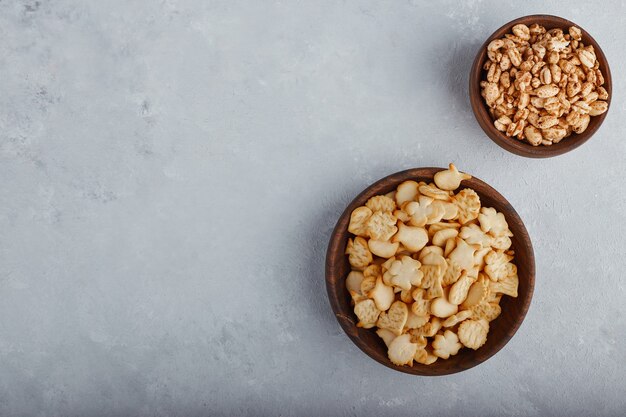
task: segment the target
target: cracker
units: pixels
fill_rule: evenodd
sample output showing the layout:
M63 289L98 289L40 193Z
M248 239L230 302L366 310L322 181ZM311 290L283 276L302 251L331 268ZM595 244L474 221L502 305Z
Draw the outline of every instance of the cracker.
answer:
M475 280L471 277L466 274L468 273L463 273L459 279L451 286L448 298L451 303L456 305L460 305L467 297L469 290Z
M489 328L489 323L485 320L475 320L471 319L463 321L459 326L458 333L459 341L466 347L476 350L485 344Z
M456 355L462 346L457 335L453 332L449 330L446 330L443 335L436 335L432 343L433 353L437 356L443 359L448 359L451 355Z
M424 264L434 265L438 265L442 266L445 262L445 258L443 258L443 251L441 247L435 246L427 246L422 249L419 255L419 260Z
M432 300L430 307L430 311L433 316L441 318L447 318L457 313L458 311L458 306L449 302L445 297L440 297Z
M352 304L355 305L358 303L367 299L367 296L364 295L357 291L349 291L352 301Z
M459 208L458 219L462 225L472 220L477 218L480 210L480 198L474 190L467 188L465 188L454 196L453 201Z
M517 298L518 294L519 279L517 274L513 275L510 275L502 279L497 282L490 282L490 290L493 292L505 294L512 297Z
M394 209L393 215L400 221L404 223L408 223L411 219L411 217L404 211L400 209L396 209L395 211Z
M346 254L352 270L347 274L345 285L351 297L359 328L377 327L376 334L384 340L391 361L400 366L414 363L431 364L439 358L446 359L456 354L464 345L476 350L485 343L490 323L501 314L500 300L503 295L517 296L519 281L516 267L513 263L512 236L504 215L489 207L481 208L479 195L467 187L455 195L454 191L466 177L451 164L448 170L440 172L435 183L407 181L390 193L375 196L351 213L349 232L357 236L348 239ZM547 107L560 97L552 97L535 104ZM507 123L516 123L519 119L512 115ZM527 97L528 102L536 101L538 97ZM589 107L582 96L579 101ZM435 338L429 346L427 338Z
M348 242L345 253L347 254L350 265L357 269L362 269L368 266L372 262L373 258L371 253L368 248L367 241L362 237L355 237L357 238L347 240Z
M411 341L417 345L418 349L425 349L427 345L428 341L426 337L422 336L411 336Z
M375 240L387 241L399 230L396 226L396 219L391 212L374 212L367 222L367 232L370 237Z
M365 278L372 277L377 278L378 276L382 276L382 269L381 265L373 264L368 266L363 270L363 274Z
M439 247L444 247L449 239L454 239L459 233L459 231L453 228L449 228L447 229L443 229L435 233L432 239L432 244Z
M387 311L395 300L395 294L392 287L385 285L381 277L377 277L374 288L367 294L369 298L373 299L377 308L382 311Z
M425 226L428 222L429 216L431 210L430 206L434 199L424 196L419 196L418 201L412 201L408 202L403 205L403 210L410 218L409 223L413 226L417 227L421 227Z
M410 290L412 286L418 286L422 283L423 277L423 273L421 269L421 263L408 256L402 256L400 259L394 260L388 265L387 270L384 274L385 282L389 283L404 290Z
M458 280L462 273L461 267L456 263L448 259L447 263L447 267L446 271L443 276L442 283L443 286L448 286L454 284Z
M426 299L431 299L443 296L442 279L443 275L441 266L437 265L422 265L421 269L424 274L424 276L422 280L421 287L427 290L425 295Z
M495 320L501 313L501 307L496 303L491 303L484 301L479 304L474 305L471 309L472 315L475 318L479 319L483 319L489 322Z
M357 303L354 308L354 311L359 320L356 327L370 328L375 326L379 317L380 311L376 307L374 301L370 299L367 299Z
M395 195L395 199L398 207L402 207L405 202L412 201L416 200L419 194L418 190L419 184L414 181L405 181L398 186Z
M358 271L351 271L346 278L346 287L349 292L352 291L356 292L361 293L361 284L364 278L363 272Z
M507 250L511 247L512 243L512 242L509 236L499 236L501 237L494 238L491 243L491 247L495 249L502 250Z
M445 294L444 293L442 285L442 281L441 274L435 281L431 287L427 289L426 294L426 298L430 300L434 299L435 298L441 297Z
M368 242L368 248L372 254L383 258L387 258L391 257L395 255L399 247L399 243L395 242L395 243L370 239Z
M441 200L437 200L432 204L436 206L438 205L443 208L444 212L442 219L445 220L455 220L458 216L458 207L454 203Z
M447 239L444 250L444 255L445 257L449 257L450 253L456 248L456 242L455 238Z
M505 252L501 251L495 251L491 250L484 258L486 265L484 269L489 278L494 281L497 281L506 276L509 269L507 265L513 258L513 256L509 255Z
M480 303L485 300L489 293L489 286L485 280L480 279L472 284L467 294L467 296L461 305L461 309L469 309L475 305Z
M481 270L483 269L485 265L485 259L484 261L485 256L492 250L488 247L485 247L480 249L475 252L474 257L474 263L475 267L478 267L480 271Z
M421 272L423 273L423 277L420 286L422 288L427 289L435 285L436 281L442 277L442 270L440 265L434 265L422 264L420 268Z
M459 323L463 321L472 317L473 317L474 312L471 310L463 310L447 318L442 324L443 327L453 327Z
M348 231L353 234L358 236L367 237L367 223L369 219L373 213L370 209L364 206L362 206L357 208L351 213L350 222L348 227Z
M359 293L366 296L369 296L369 294L374 288L376 284L377 277L371 276L367 277L364 277L360 284L360 289Z
M380 328L385 328L393 332L397 335L402 334L402 331L408 318L408 308L406 304L401 301L395 301L386 312L381 312L376 325Z
M462 180L467 180L472 178L471 175L459 172L457 168L451 162L448 169L443 171L437 172L434 176L434 181L438 188L442 190L446 190L451 191L455 190L459 187Z
M388 357L392 363L399 366L406 365L412 366L415 354L417 350L417 345L411 342L411 335L406 334L396 337L390 344L388 350Z
M399 242L406 248L411 251L416 252L422 249L428 242L428 235L425 228L408 226L399 221L398 226L398 231L391 241L395 242Z
M382 329L380 328L376 330L376 334L381 338L387 347L388 348L393 340L397 337L394 333L387 329Z
M394 200L389 197L381 195L376 196L372 197L367 201L365 205L373 212L381 211L382 212L393 212L396 208L396 204Z
M506 236L512 236L512 233L509 231L508 224L503 214L498 212L494 208L486 207L482 207L478 216L480 227L483 232L488 233L495 237Z
M428 349L422 348L424 349L417 349L417 350L414 357L415 361L421 364L426 365L430 365L434 363L438 358L438 356L434 355L427 350Z
M417 315L411 311L409 311L408 317L406 322L405 325L405 329L415 329L421 327L427 323L428 323L430 319L430 315Z
M458 237L455 239L456 245L454 250L450 254L449 259L459 265L462 269L467 270L473 268L474 264L474 254L479 248L480 250L480 245L474 244L473 245L469 244L462 239Z
M408 305L412 303L413 303L412 290L406 290L402 289L400 293L400 300L404 302Z
M412 296L414 301L411 307L412 312L418 316L422 316L429 315L430 309L430 300L426 300L425 290L418 288L412 291Z
M423 185L418 188L420 193L436 200L442 200L446 201L450 200L450 194L446 191L440 189L433 185Z
M428 337L432 337L441 329L442 325L441 321L439 318L432 316L430 321L420 328L416 329L409 330L409 333L415 337L423 336Z
M480 244L483 248L490 247L493 241L493 237L489 236L487 233L483 232L479 226L475 224L468 224L467 226L463 226L460 231L459 236L464 239L467 243L472 244Z

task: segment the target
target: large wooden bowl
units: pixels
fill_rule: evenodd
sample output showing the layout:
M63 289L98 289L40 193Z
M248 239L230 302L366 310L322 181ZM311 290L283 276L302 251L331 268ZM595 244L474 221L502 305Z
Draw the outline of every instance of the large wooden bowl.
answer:
M417 375L433 376L451 374L471 368L485 361L495 354L511 339L522 323L530 304L534 288L535 264L533 249L528 233L520 217L507 200L494 189L480 179L474 178L462 182L461 188L469 187L475 190L480 197L483 206L493 207L504 214L512 232L512 248L515 252L515 263L518 268L519 281L518 298L504 296L501 302L502 314L490 324L490 330L486 344L476 351L465 348L456 355L447 360L439 360L432 365L396 366L388 359L386 346L375 333L375 329L363 329L356 326L358 320L353 311L350 297L345 286L345 279L351 268L344 253L349 235L347 230L351 213L354 209L365 204L370 197L393 191L403 181L410 180L432 182L434 174L444 168L418 168L395 173L378 181L367 188L350 203L339 219L331 236L326 256L326 285L331 306L340 325L352 341L366 354L383 365L401 372Z
M534 158L544 158L560 155L579 147L593 136L599 128L608 113L608 109L603 115L592 117L587 129L581 134L573 134L560 142L549 146L540 145L535 147L524 141L509 137L495 128L492 118L488 111L488 107L481 95L480 82L486 79L486 72L482 68L487 59L487 46L494 39L502 38L506 33L510 33L513 26L522 23L528 26L537 23L549 29L561 28L566 34L570 26L576 26L582 30L582 42L586 45L593 45L596 56L600 64L599 68L603 73L605 80L603 87L607 90L609 96L606 102L610 105L612 97L612 81L610 69L605 55L597 42L580 25L560 17L548 15L531 15L518 18L504 25L493 33L479 49L471 69L469 80L469 93L471 105L475 116L479 124L490 139L503 148L518 155Z

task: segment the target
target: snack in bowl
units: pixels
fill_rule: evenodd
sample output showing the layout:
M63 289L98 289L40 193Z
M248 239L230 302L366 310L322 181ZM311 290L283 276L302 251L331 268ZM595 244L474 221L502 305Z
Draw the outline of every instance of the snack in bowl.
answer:
M605 87L605 77L593 46L584 44L582 40L582 30L572 25L566 32L559 28L548 29L536 23L529 26L521 23L513 26L511 32L498 39L492 40L487 47L487 59L483 66L485 76L480 85L482 96L489 109L495 128L509 137L515 138L535 146L556 144L573 134L582 134L589 125L591 118L605 113L608 108L609 93Z
M400 184L394 192L370 198L364 205L352 211L348 231L353 235L348 241L345 252L352 270L345 279L345 285L352 299L354 312L358 319L357 327L373 330L386 343L389 360L397 366L412 366L414 361L425 365L456 355L464 347L478 350L487 340L490 323L501 314L500 299L504 295L516 298L519 281L511 247L511 233L504 215L489 207L481 207L479 195L468 187L456 192L462 180L471 178L450 164L449 169L436 173L433 183L406 181Z

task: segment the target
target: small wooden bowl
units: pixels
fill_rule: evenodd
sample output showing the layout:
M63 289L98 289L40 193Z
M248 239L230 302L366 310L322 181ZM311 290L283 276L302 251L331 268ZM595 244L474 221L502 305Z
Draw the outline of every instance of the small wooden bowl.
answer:
M351 269L344 251L350 235L347 230L351 214L354 209L365 204L370 197L391 192L403 181L410 180L432 182L434 174L444 168L418 168L395 173L374 183L357 196L348 206L340 217L331 236L326 256L326 286L331 306L340 325L352 341L366 354L381 364L398 371L415 375L434 376L450 374L469 369L485 361L495 354L511 339L522 323L530 304L534 288L535 264L533 249L527 230L519 216L507 200L494 189L480 179L474 178L462 182L461 188L469 187L475 190L480 197L483 206L492 207L504 214L512 232L512 248L515 252L515 263L518 267L519 285L517 299L506 296L501 299L502 314L490 324L490 330L486 344L476 351L465 348L447 360L439 360L430 366L415 363L413 367L394 365L388 358L387 349L384 343L376 334L374 329L363 329L356 326L358 320L353 311L350 296L345 286L345 279Z
M585 45L591 44L594 48L596 56L600 63L600 67L605 79L604 87L609 95L607 101L609 108L612 97L612 79L608 62L602 50L596 41L579 25L560 17L548 15L531 15L518 18L504 25L493 33L480 48L472 66L469 79L469 95L474 114L479 124L484 131L496 144L509 151L518 155L534 158L543 158L557 156L570 151L580 146L589 139L597 131L607 115L608 111L601 115L592 117L587 129L581 134L574 134L558 143L548 146L540 145L535 147L524 141L509 137L495 128L487 106L481 95L480 82L485 79L486 73L482 68L487 59L487 46L494 39L502 38L506 33L510 33L513 26L521 23L529 26L535 23L542 25L548 29L559 28L567 32L570 26L576 26L582 30L582 40Z

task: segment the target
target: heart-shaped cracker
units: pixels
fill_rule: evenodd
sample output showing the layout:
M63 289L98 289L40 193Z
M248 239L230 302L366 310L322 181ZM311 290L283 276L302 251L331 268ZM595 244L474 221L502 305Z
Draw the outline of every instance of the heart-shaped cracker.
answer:
M381 313L376 324L380 328L385 328L393 332L397 335L402 334L402 331L408 318L408 308L406 304L401 301L395 301L387 311Z

